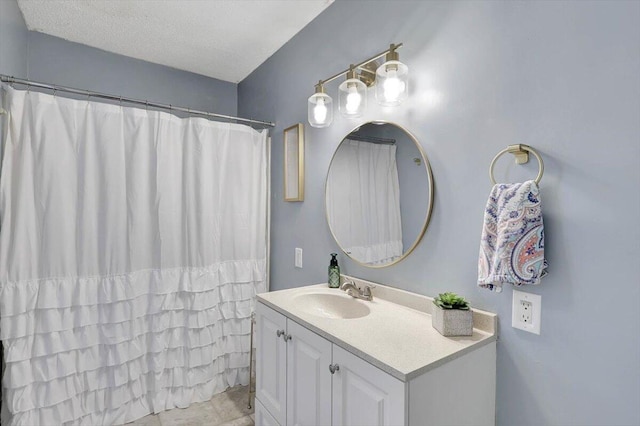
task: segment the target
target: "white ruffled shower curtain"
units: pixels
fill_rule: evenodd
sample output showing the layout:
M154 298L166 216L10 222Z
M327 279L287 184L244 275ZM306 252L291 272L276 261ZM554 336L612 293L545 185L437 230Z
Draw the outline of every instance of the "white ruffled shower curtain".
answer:
M250 319L256 292L265 291L266 276L267 154L266 131L260 132L243 125L213 122L200 118L182 119L166 113L66 98L3 87L6 108L9 112L0 185L0 334L4 347L2 425L121 424L154 412L207 400L227 387L248 382Z
M401 213L400 212L400 194L395 145L379 144L347 139L341 143L332 161L327 181L327 215L332 230L341 247L355 259L363 263L374 265L386 264L397 260L403 253Z

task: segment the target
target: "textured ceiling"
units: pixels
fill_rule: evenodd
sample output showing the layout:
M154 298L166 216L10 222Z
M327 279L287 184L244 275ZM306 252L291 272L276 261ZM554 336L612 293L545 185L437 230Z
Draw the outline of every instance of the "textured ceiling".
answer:
M29 29L112 52L236 83L242 80L334 1L331 0L108 0L17 0Z

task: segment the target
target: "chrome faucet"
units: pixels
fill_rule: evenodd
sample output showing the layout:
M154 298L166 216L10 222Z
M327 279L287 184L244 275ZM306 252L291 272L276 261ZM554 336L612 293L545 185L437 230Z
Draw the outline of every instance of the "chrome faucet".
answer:
M354 298L362 299L364 300L371 301L373 298L372 291L371 293L372 286L364 285L362 289L358 288L354 281L347 280L340 286L341 290L346 291L347 294Z

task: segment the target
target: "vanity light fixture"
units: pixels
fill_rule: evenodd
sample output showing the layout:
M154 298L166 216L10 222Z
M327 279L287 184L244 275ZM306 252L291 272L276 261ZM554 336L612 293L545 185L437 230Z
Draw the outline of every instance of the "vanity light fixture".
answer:
M346 80L339 85L339 110L342 116L349 118L359 118L365 113L367 101L367 87L375 85L376 98L379 104L386 106L398 106L408 97L408 67L399 60L399 56L396 50L402 47L402 43L398 44L391 44L388 49L364 61L350 67L324 80L320 80L315 86L315 92L308 100L308 121L312 127L320 128L327 127L333 122L333 102L331 96L325 93L324 85L346 74ZM377 60L385 56L385 62L379 66Z

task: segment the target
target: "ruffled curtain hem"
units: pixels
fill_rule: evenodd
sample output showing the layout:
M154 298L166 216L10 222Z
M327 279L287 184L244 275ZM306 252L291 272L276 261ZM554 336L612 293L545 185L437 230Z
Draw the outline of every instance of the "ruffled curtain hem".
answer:
M394 240L366 246L356 246L350 247L345 250L355 259L363 263L372 265L381 264L385 264L393 261L402 256L403 252L403 244L401 240Z
M90 393L80 395L62 404L18 413L12 416L3 406L2 415L2 425L37 425L41 426L76 425L94 426L99 425L121 425L151 414L175 408L185 408L194 403L208 401L215 395L230 387L238 385L247 385L249 376L249 367L229 369L224 373L217 374L210 380L192 387L164 387L153 390L149 389L147 393L137 396L141 392L132 387L131 393L124 388L120 391L108 390L111 399L124 399L120 404L110 408L97 399L97 395ZM153 379L147 375L146 380Z
M94 277L77 277L0 283L0 333L4 346L5 370L3 380L2 423L7 425L88 424L121 424L149 414L206 400L230 386L248 383L250 319L255 303L255 293L265 291L265 259L217 263L207 267L136 271L129 274Z

